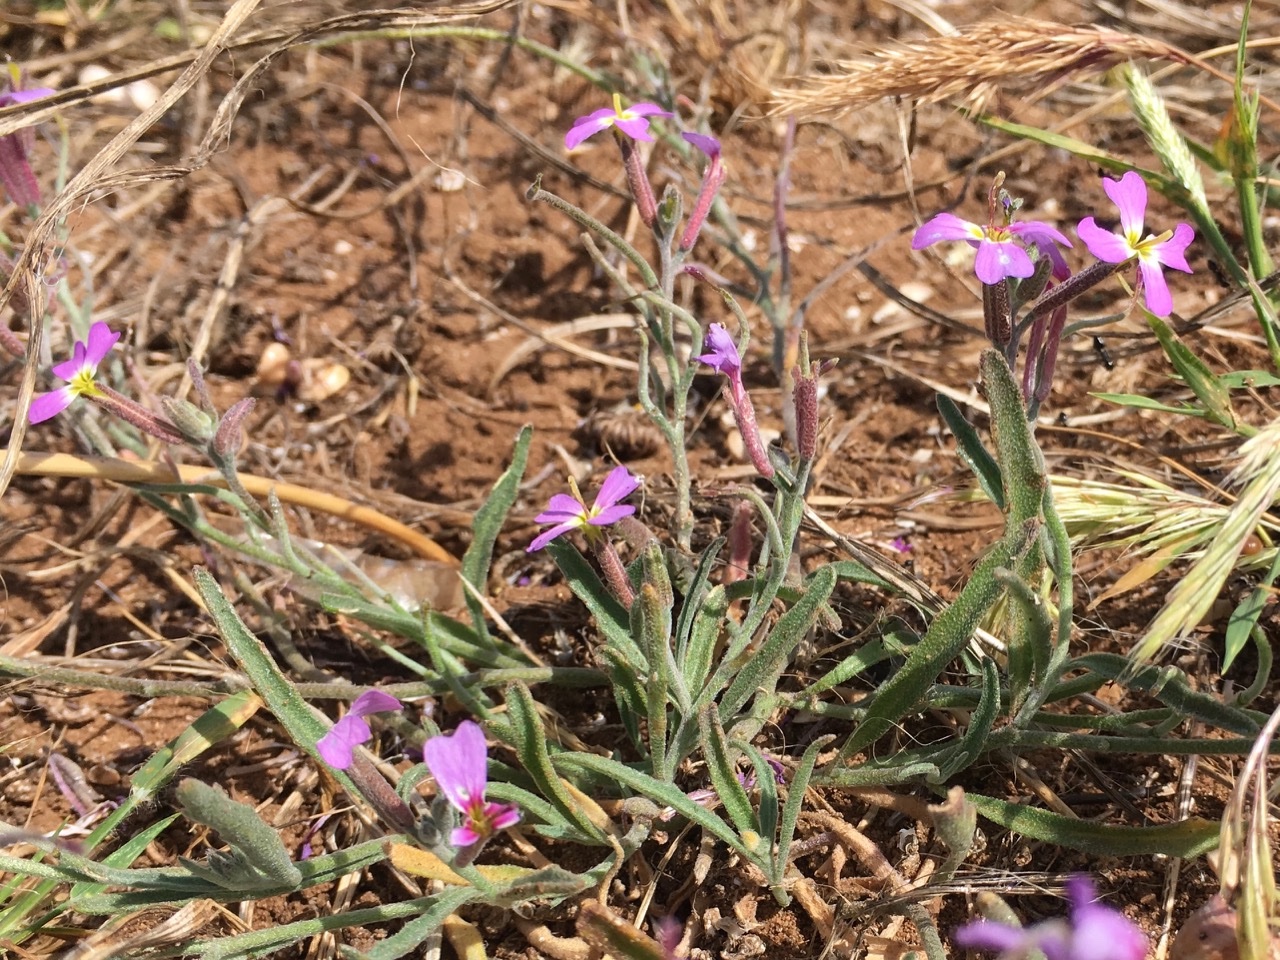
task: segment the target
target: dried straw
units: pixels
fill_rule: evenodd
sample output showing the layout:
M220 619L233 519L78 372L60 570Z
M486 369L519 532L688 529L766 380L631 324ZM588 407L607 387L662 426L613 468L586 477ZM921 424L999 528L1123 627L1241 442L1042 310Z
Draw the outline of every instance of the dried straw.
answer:
M958 33L871 51L861 60L840 62L832 75L806 78L798 87L773 90L771 114L794 115L801 120L843 114L888 97L901 97L931 102L957 99L978 112L999 88L1011 85L1045 87L1079 71L1100 71L1132 58L1162 59L1197 66L1220 76L1219 72L1191 54L1162 41L1095 26L1068 26L1021 17L977 23Z

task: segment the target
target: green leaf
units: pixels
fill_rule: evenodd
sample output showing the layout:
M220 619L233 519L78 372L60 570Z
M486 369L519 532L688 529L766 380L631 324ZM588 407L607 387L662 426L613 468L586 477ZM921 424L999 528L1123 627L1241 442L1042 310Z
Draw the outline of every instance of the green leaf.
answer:
M944 783L969 766L984 752L995 721L1000 712L1001 698L999 675L994 661L990 658L985 658L981 661L982 677L982 693L977 707L969 717L969 726L959 743L949 752L949 756L939 763L939 782Z
M702 746L709 776L716 792L731 820L749 848L753 846L745 838L753 834L761 842L760 824L744 788L737 778L736 752L730 753L729 745L714 704L708 704L699 714L699 727L702 737ZM771 838L762 838L765 843L771 842Z
M1159 855L1182 858L1193 858L1214 849L1218 842L1219 823L1199 818L1194 818L1169 824L1141 827L1109 825L1070 817L1044 810L976 794L968 794L968 799L986 819L1029 838L1086 853L1111 857Z
M697 614L701 608L711 587L710 577L715 568L717 558L726 541L725 537L716 537L699 556L698 564L684 597L676 627L675 642L676 664L685 665ZM690 682L687 670L685 672L686 683Z
M261 642L243 623L214 578L207 570L196 566L193 572L195 584L230 653L248 677L254 688L284 727L293 742L319 762L324 763L316 750L316 742L329 731L330 724L305 702ZM354 796L362 795L344 771L330 770L331 774Z
M772 694L782 673L789 664L794 651L814 624L822 607L833 592L836 580L834 571L825 566L818 569L810 578L806 592L775 624L755 654L743 664L723 663L717 673L718 678L737 672L721 700L719 710L722 721L731 725L737 718L738 712L759 689Z
M1102 400L1124 406L1139 409L1145 409L1168 413L1206 418L1208 415L1206 411L1199 407L1186 404L1175 406L1162 403L1151 398L1140 395L1097 392L1089 395Z
M720 690L704 691L711 670L714 651L727 615L729 601L724 585L717 584L709 591L693 617L689 641L683 660L679 663L685 679L685 685L695 700L708 700Z
M513 683L507 687L507 699L510 739L525 770L545 797L553 804L564 818L578 827L584 841L604 845L605 838L600 828L587 817L580 805L562 782L555 769L548 746L549 739L537 709L537 705L527 687L521 683Z
M1229 390L1223 385L1205 362L1183 343L1165 322L1153 314L1147 313L1148 322L1177 373L1191 389L1204 406L1209 416L1219 424L1230 429L1236 429L1236 418L1232 408Z
M693 801L678 787L660 782L644 773L610 758L584 753L561 753L553 759L557 766L571 770L575 768L598 774L610 781L632 790L665 807L670 807L682 816L696 824L746 858L751 860L752 854L732 828L712 812Z
M781 813L780 826L771 880L775 883L782 882L790 856L790 849L806 791L812 776L819 752L835 739L833 735L825 735L815 739L807 748L793 774L787 789L787 797Z
M187 778L180 783L175 792L177 802L189 819L216 831L224 842L232 846L242 859L268 879L281 885L296 886L301 880L301 872L291 859L277 830L265 823L252 806L233 800L220 786L207 784L194 778Z
M397 960L417 948L442 925L444 921L466 903L479 897L481 892L471 886L447 889L427 899L428 904L420 915L410 920L398 931L377 944L366 955L369 960Z
M520 492L519 487L524 474L534 429L527 425L521 428L516 440L510 465L498 479L485 503L475 513L472 524L473 538L463 558L460 572L462 577L482 594L486 591L494 546L508 515ZM477 597L467 591L466 600L477 635L485 641L490 639L484 608Z
M648 669L647 661L631 635L628 611L620 604L581 554L571 545L553 540L545 548L565 577L569 586L587 608L609 645L624 656L637 674L644 675Z
M935 398L938 409L957 442L957 455L974 473L984 494L1003 511L1005 505L1003 483L998 464L981 440L977 432L952 400L941 393Z
M1257 625L1260 615L1273 592L1272 585L1280 574L1280 549L1274 553L1270 567L1260 582L1239 603L1229 618L1225 633L1225 654L1221 672L1225 673L1231 666L1239 652L1248 644L1251 635Z

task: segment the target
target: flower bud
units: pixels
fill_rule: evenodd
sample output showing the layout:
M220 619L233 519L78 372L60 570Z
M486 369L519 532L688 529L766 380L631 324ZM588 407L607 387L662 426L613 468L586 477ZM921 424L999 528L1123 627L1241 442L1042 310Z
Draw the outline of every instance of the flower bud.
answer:
M213 418L189 402L178 398L162 397L159 402L166 415L192 445L203 446L211 440L215 433L215 424Z

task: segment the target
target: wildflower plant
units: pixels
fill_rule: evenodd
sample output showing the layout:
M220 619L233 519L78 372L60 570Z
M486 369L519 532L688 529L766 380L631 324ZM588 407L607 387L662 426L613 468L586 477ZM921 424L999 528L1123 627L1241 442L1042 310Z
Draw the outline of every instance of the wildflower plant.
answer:
M468 594L464 614L407 609L375 585L293 537L278 498L253 498L236 469L252 399L217 410L197 364L187 370L196 398L164 397L154 421L213 465L221 498L243 520L244 535L232 538L206 517L192 485L153 486L138 493L201 540L290 577L290 589L333 616L361 625L356 634L414 678L374 688L294 679L312 669L254 581L219 553L193 575L197 591L237 671L234 684L201 686L115 675L98 681L126 693L200 695L217 701L198 723L144 764L120 808L105 815L79 850L47 837L32 839L37 857L0 854L0 869L30 878L33 894L0 913L0 941L73 912L95 916L296 893L385 862L431 883L425 896L234 935L191 950L219 957L258 956L337 928L404 921L369 953L380 960L411 954L446 926L464 925L467 904L493 905L516 914L572 902L591 948L642 957L652 944L607 907L619 871L678 818L711 854L729 851L780 904L810 899L794 864L814 839L864 856L890 889L909 885L844 818L813 808L811 786L837 792L913 782L940 789L969 767L1051 747L1164 755L1170 730L1190 718L1210 729L1184 749L1220 752L1250 744L1260 722L1245 698L1229 704L1153 667L1134 671L1120 655L1074 651L1073 551L1034 432L1073 299L1135 260L1154 313L1165 266L1183 269L1188 228L1148 237L1134 188L1119 180L1123 233L1108 240L1095 222L1077 233L1100 261L1070 275L1067 236L1051 225L1019 220L1019 202L993 185L985 226L942 214L920 228L914 246L954 240L975 247L990 343L979 364L992 424L989 443L949 400L938 403L977 482L1004 513L1003 528L950 602L917 592L882 559L804 540L805 498L821 444L820 363L799 329L783 375L794 426L784 444L765 444L745 375L751 324L730 288L690 258L716 214L728 169L724 146L703 132L681 134L702 175L688 218L674 186L656 196L636 140L666 150L666 133L681 124L673 109L616 102L575 122L565 146L610 130L653 249L643 252L595 218L535 183L529 199L554 206L587 231L587 251L637 312L638 399L667 441L675 478L675 512L665 530L630 501L641 482L625 464L607 472L590 506L575 485L552 497L526 550L547 555L592 617L582 662L547 664L508 626L487 596L498 538L520 500L533 432L518 434L509 465L475 515L459 574ZM341 790L385 835L318 856L294 857L276 828L224 790L190 779L173 789L178 815L219 835L223 844L162 869L130 865L174 820L149 825L108 853L104 843L201 755L267 710L331 788ZM971 851L978 816L1042 842L1120 855L1194 855L1210 847L1217 832L1199 821L1121 828L957 788L921 813L944 847L934 877L949 880ZM1051 960L1135 960L1140 944L1127 920L1093 900L1087 879L1071 881L1072 916L1026 928L988 921L957 934L958 941L1013 957L1037 948ZM718 375L755 469L749 483L706 491L731 519L727 537L697 531L687 446L695 378ZM36 401L34 420L47 421L83 395L139 438L146 427L120 412L144 405L107 389L104 367L118 335L95 323L54 372L68 385ZM618 736L585 748L550 719L539 685L605 690ZM851 650L841 595L854 584L902 595L907 612L878 620ZM1070 711L1070 703L1115 682L1151 698L1143 711ZM366 748L374 726L386 723L420 764L377 762ZM680 274L714 286L713 309L699 316L675 298ZM932 914L921 905L904 905L931 960L945 956ZM898 735L925 711L946 713L954 732L924 741ZM428 697L450 714L451 734L438 730L433 710L416 726L400 704ZM786 275L784 203L777 199L778 271ZM676 954L678 924L659 929L658 956ZM808 641L836 638L835 653L804 659ZM1274 474L1245 503L1274 500ZM515 840L522 845L520 862L493 862ZM253 629L230 598L231 588L257 616ZM351 701L342 718L330 721L332 700ZM827 723L814 737L801 720Z

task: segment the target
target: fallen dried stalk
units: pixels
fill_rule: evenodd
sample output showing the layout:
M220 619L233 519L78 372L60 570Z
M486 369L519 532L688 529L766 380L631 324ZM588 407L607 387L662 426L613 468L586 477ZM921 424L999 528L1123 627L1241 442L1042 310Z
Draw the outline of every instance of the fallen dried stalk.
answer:
M220 475L208 468L192 465L179 465L177 475L167 465L157 462L139 462L56 453L19 453L15 471L17 475L95 478L124 483L199 483L223 488L227 485ZM344 498L298 485L249 474L239 474L245 489L255 496L265 496L273 492L281 501L317 510L383 533L404 544L424 558L457 567L458 561L432 539L373 508L356 504ZM0 448L0 458L9 452L4 448Z

